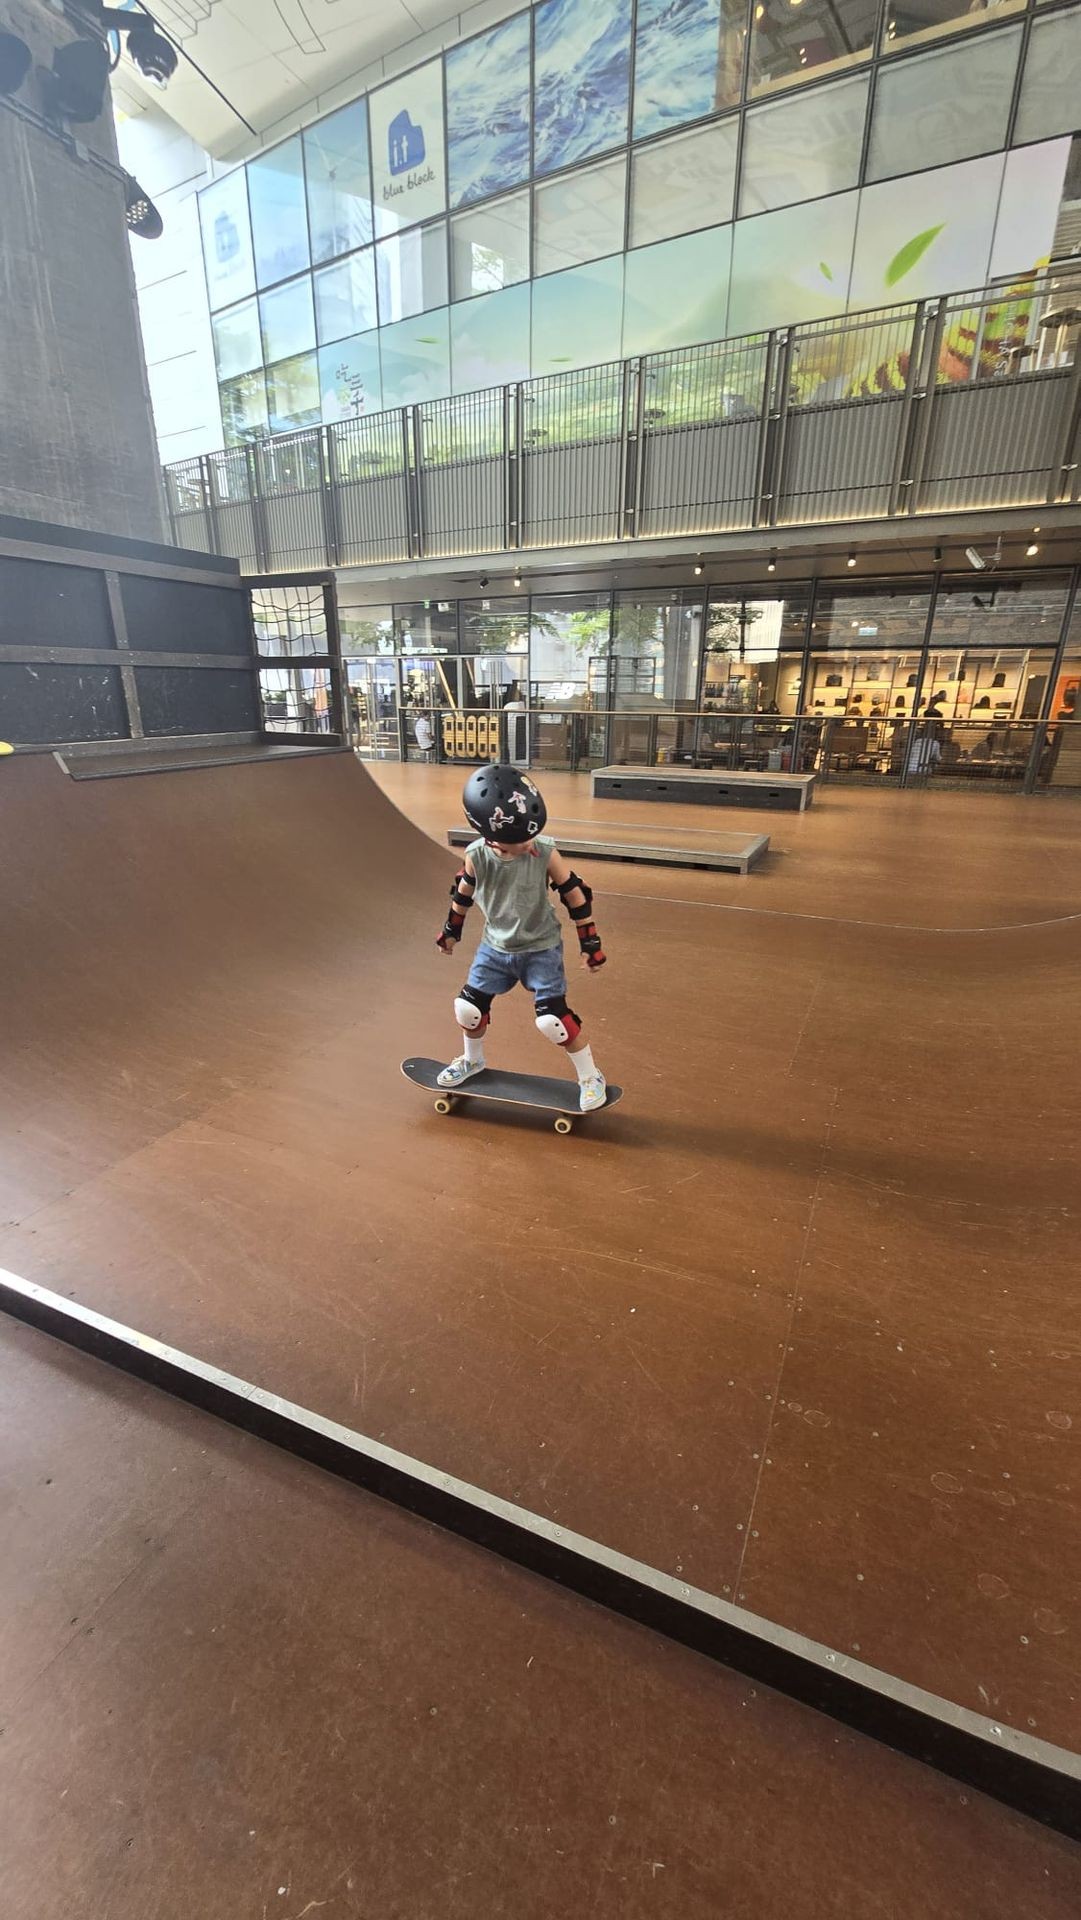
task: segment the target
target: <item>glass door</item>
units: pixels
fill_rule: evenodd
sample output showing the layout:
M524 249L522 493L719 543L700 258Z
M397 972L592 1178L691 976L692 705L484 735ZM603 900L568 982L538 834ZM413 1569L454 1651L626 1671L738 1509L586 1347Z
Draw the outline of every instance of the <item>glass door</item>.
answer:
M399 759L401 755L401 740L399 722L399 685L398 662L392 658L378 657L348 663L349 687L349 703L354 745L361 757L375 759Z

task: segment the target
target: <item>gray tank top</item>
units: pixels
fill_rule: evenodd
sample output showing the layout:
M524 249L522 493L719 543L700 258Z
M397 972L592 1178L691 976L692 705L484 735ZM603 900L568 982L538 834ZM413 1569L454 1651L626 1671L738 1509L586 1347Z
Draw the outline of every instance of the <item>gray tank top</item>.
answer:
M485 922L485 943L499 950L514 954L540 952L562 943L560 925L550 899L547 881L547 866L555 844L552 839L539 835L521 856L504 859L478 838L466 851L476 877L475 899Z

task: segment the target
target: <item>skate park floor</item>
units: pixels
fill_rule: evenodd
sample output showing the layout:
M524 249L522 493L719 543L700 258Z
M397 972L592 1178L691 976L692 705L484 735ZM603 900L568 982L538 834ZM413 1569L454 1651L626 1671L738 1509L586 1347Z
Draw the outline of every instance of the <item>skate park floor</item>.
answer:
M590 875L611 966L572 991L604 1068L628 1088L623 1106L565 1141L531 1119L437 1114L397 1070L406 1053L446 1054L461 963L434 952L455 859L436 843L454 820L460 776L422 767L375 769L408 821L347 754L75 784L46 756L19 756L5 782L3 962L9 1011L0 1099L0 1264L596 1538L959 1703L1077 1751L1079 1539L1076 1290L1081 805L946 794L877 795L825 788L808 815L773 819L770 858L751 876L610 868ZM493 1023L491 1058L537 1072L553 1071L523 999ZM592 820L586 780L543 779L553 817Z
M929 1770L225 1427L22 1326L0 1321L0 1491L7 1549L0 1561L0 1792L5 1810L0 1912L18 1920L430 1920L646 1920L760 1920L798 1908L814 1920L876 1914L934 1920L1072 1920L1081 1901L1081 1850Z

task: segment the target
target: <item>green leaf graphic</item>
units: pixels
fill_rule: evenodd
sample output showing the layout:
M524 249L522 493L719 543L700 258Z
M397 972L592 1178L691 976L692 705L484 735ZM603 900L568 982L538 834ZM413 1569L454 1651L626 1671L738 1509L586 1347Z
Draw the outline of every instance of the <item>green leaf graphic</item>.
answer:
M825 261L819 261L819 271L827 281L832 282L834 277L829 267Z
M944 227L944 222L927 229L913 237L900 248L887 267L885 275L885 284L891 288L914 267Z

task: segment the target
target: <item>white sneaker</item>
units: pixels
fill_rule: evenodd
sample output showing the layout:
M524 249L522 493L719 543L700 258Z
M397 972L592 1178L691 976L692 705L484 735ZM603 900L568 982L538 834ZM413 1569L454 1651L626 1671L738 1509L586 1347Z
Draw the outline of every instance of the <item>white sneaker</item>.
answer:
M458 1057L437 1075L437 1085L441 1088L454 1088L485 1070L485 1061L471 1062L465 1054Z
M597 1072L587 1076L580 1084L580 1108L583 1113L598 1109L606 1103L607 1091L607 1084L603 1074Z

